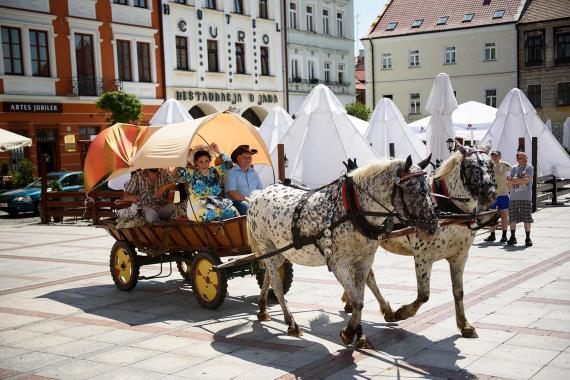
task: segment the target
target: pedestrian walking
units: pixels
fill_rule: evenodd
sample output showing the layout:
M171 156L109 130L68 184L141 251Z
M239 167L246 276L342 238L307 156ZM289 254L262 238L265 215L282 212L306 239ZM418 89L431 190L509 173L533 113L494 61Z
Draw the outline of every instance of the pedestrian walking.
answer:
M490 209L496 209L500 211L501 221L502 236L499 243L506 243L507 241L509 200L509 187L507 181L507 177L511 170L512 166L508 163L501 160L501 152L496 150L496 151L491 152L491 158L494 164L493 170L495 179L497 184L497 198L493 205L491 205ZM487 242L494 242L496 239L495 233L496 225L492 225L490 228L490 235L484 240Z
M532 212L532 185L534 169L532 165L528 164L528 158L525 152L518 151L516 155L517 165L512 168L510 174L507 178L507 182L511 188L510 197L509 216L511 235L507 243L509 245L514 245L518 243L515 234L516 228L516 224L522 222L526 233L525 245L529 247L533 245L530 235L531 227L531 223L533 223Z

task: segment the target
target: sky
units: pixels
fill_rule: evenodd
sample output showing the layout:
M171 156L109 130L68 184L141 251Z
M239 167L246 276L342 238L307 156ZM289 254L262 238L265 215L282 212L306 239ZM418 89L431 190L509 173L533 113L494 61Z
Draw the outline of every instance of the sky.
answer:
M387 0L354 0L354 12L355 20L354 24L355 30L355 55L358 55L358 49L362 49L363 47L359 39L363 37L368 30L371 24L375 21L377 16L381 13Z

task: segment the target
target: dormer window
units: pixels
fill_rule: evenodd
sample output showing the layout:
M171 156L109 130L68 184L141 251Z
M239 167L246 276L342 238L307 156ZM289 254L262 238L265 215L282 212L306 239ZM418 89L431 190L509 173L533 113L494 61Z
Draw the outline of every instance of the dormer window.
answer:
M506 11L503 10L497 10L494 12L493 19L499 19L503 17L504 16L504 12Z
M423 21L423 19L417 19L419 20L414 20L412 24L412 28L418 28L422 25Z
M437 21L437 25L445 25L447 23L448 17L449 16L443 16L439 17Z
M468 14L464 14L462 21L463 22L471 22L474 16L474 14L472 13L466 13Z
M391 31L395 29L398 23L399 22L391 22L387 25L386 29L387 31Z

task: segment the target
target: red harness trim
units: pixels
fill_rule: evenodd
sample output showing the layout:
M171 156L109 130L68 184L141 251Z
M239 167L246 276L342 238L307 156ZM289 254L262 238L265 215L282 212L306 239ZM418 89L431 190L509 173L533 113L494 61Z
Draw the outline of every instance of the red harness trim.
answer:
M346 212L350 209L348 197L347 183L343 182L341 189L343 205L343 206ZM360 205L359 198L357 193L355 193L355 203L357 207L357 210L360 210Z
M445 182L443 178L439 177L437 180L440 183L441 189L443 192L444 193L440 195L443 195L447 197L449 197L449 194L448 189ZM436 180L435 179L432 184L432 191L437 194Z
M422 171L416 171L402 177L400 177L400 182L402 182L411 178L416 177L423 176L427 174L426 172Z

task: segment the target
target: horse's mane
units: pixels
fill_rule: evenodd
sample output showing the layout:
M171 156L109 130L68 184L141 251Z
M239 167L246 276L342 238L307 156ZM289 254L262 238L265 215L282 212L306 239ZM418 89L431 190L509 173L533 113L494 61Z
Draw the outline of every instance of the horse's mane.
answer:
M449 158L450 159L445 160L437 170L433 177L434 178L439 178L444 176L448 174L452 171L456 164L460 163L462 156L461 152L457 151Z
M349 174L354 179L355 183L360 183L363 179L379 175L389 169L397 163L403 163L403 160L385 160L379 161L373 163L356 169Z

